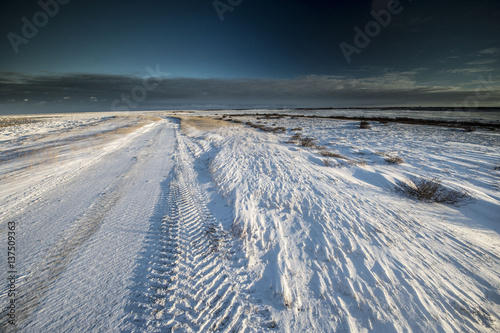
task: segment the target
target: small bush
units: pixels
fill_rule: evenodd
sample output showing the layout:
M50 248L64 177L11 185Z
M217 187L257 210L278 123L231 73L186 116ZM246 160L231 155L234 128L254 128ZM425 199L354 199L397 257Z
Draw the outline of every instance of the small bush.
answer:
M349 163L347 164L354 166L366 166L367 164L368 163L364 160L351 160L347 162Z
M303 147L307 147L312 148L316 146L315 142L313 142L317 140L315 139L310 137L300 138L300 145Z
M464 190L455 190L442 185L441 181L437 178L412 177L412 178L402 181L398 181L396 184L395 190L408 196L415 199L426 202L432 202L456 205L472 200L472 199L468 192Z
M301 131L304 129L300 127L295 127L297 128L292 128L291 131Z
M365 121L361 121L359 125L359 128L364 129L370 129L371 127L372 126L368 123L370 122Z
M290 139L292 141L297 141L301 139L301 134L299 133L297 133L293 135Z
M404 159L402 157L398 156L388 156L389 157L385 158L385 161L390 164L400 164L404 163Z
M347 159L346 157L340 154L333 152L325 150L322 150L318 153L321 155L325 157L332 157L340 159Z
M284 127L277 127L273 129L273 132L276 133L281 133L286 132L286 128Z
M329 160L325 159L323 159L323 161L324 165L328 167L333 165L331 163Z

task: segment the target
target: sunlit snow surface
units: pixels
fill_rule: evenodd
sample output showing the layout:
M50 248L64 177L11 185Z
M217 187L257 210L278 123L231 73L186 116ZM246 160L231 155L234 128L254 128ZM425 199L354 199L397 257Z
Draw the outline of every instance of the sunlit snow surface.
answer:
M243 123L216 120L191 122L183 118L181 131L177 114L157 112L121 114L79 114L36 117L36 121L0 129L0 244L7 252L7 222L16 221L16 326L8 325L5 308L10 300L5 282L0 290L3 311L0 331L43 332L158 332L174 330L191 332L222 331L415 332L500 331L500 132L482 129L471 132L453 128L372 122L371 129L360 129L358 121L282 117L277 119L249 116L233 118ZM394 183L412 176L438 177L448 187L467 190L474 199L458 206L416 201L394 191ZM315 139L316 148L303 147L291 137L298 132ZM243 124L247 122L286 129L282 132L264 132ZM7 258L3 259L0 279L7 281ZM402 157L404 164L390 164L385 161L390 156ZM337 157L322 157L321 152L335 153Z

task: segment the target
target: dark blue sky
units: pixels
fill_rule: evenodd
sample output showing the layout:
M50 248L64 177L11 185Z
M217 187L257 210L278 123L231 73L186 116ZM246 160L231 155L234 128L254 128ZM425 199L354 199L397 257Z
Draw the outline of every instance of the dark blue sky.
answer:
M2 38L0 44L0 113L7 113L11 110L39 112L48 109L66 110L153 109L175 107L213 105L254 106L360 106L429 105L498 106L500 101L500 0L465 1L461 0L428 1L424 0L329 1L325 0L181 0L177 1L53 0L30 1L4 0L0 17ZM145 90L143 79L155 77L149 86ZM378 13L382 21L378 24L372 13ZM132 98L132 103L123 101L128 95Z

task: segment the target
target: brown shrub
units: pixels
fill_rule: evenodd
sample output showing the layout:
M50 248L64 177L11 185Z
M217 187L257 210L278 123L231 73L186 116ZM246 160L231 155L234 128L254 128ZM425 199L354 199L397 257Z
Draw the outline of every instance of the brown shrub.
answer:
M325 157L332 157L342 159L347 159L346 157L340 154L326 150L322 150L318 153L321 155Z
M402 181L398 181L396 184L395 190L408 196L415 199L426 202L432 202L456 205L469 202L473 199L467 191L463 190L455 190L442 185L441 181L437 178L412 177L412 178Z
M385 161L390 164L400 164L404 163L404 159L402 157L398 156L388 156L389 157L385 158Z
M366 121L361 121L359 125L359 128L364 129L370 129L371 127L370 123Z

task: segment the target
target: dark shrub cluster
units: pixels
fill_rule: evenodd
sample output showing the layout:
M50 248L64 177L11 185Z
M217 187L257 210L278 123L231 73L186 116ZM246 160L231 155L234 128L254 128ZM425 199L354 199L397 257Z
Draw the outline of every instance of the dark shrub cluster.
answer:
M300 145L303 147L313 148L317 146L316 145L315 141L318 140L310 137L305 137L300 139Z
M469 202L473 199L467 191L463 190L455 190L442 185L441 181L437 178L413 177L403 181L398 181L396 184L395 190L408 196L415 199L426 202L432 202L456 205Z
M367 121L364 120L360 122L359 127L359 128L364 129L370 129L371 127L370 123Z
M323 150L319 151L319 153L321 156L328 157L332 157L340 159L347 159L346 157L342 155L331 151L326 150Z
M385 158L385 161L390 164L400 164L404 163L404 159L402 157L398 156L389 156Z

